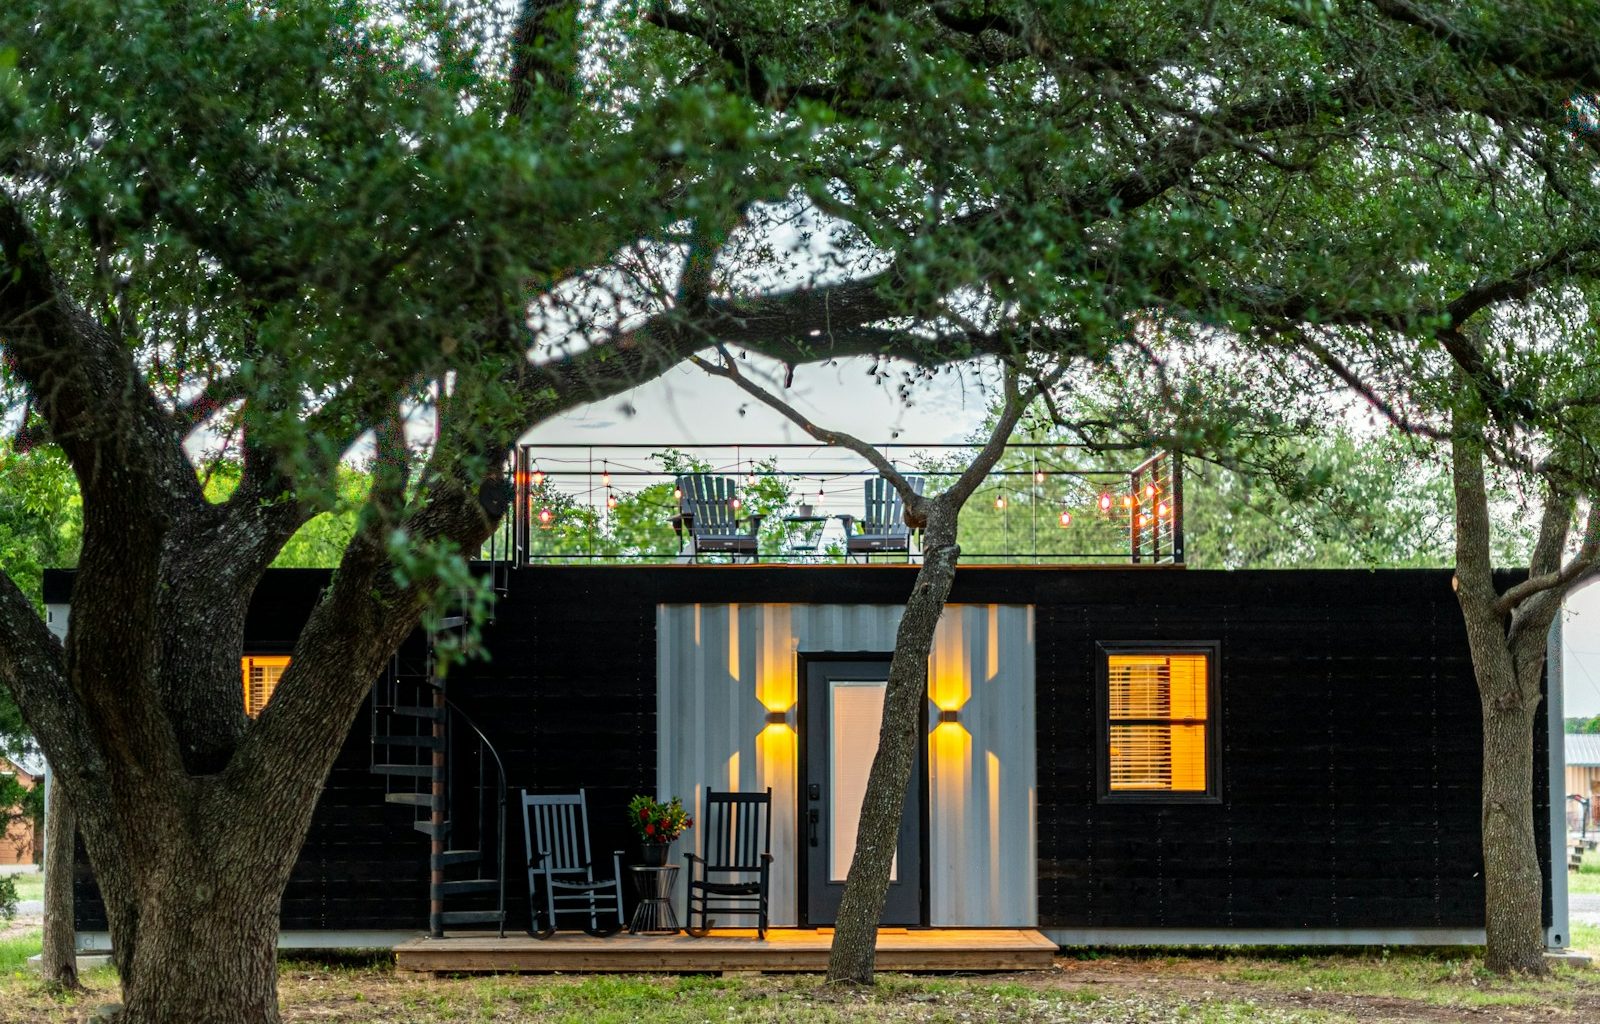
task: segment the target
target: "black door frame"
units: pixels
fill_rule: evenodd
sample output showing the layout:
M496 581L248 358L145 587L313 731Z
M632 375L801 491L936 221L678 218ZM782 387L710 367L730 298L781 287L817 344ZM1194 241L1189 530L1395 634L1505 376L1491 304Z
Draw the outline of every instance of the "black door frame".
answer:
M844 652L799 652L796 669L797 690L796 719L798 727L796 797L796 847L800 855L795 866L797 877L797 919L802 927L816 927L809 922L810 848L807 842L807 814L809 801L806 789L809 760L809 669L812 663L882 661L887 670L893 651L866 651ZM918 730L923 747L921 759L922 777L911 784L917 785L918 834L920 847L919 896L918 924L907 927L928 927L930 916L930 869L929 800L931 767L928 749L929 701L925 693L920 706Z

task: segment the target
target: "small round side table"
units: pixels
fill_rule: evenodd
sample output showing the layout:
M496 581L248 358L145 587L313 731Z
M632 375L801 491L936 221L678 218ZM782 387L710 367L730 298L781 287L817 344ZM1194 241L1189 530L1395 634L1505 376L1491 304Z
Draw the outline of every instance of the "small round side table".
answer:
M672 898L681 865L670 864L662 866L629 865L633 886L640 900L631 917L629 931L634 934L676 934L680 929L672 903Z

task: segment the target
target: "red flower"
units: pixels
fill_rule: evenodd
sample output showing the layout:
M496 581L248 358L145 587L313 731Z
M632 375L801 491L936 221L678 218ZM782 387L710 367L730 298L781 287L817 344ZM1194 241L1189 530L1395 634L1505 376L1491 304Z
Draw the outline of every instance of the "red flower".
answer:
M639 812L639 816L641 820L647 820L649 816L649 809L641 808Z
M647 835L652 835L655 833L656 829L654 824L647 824L645 827L645 831Z

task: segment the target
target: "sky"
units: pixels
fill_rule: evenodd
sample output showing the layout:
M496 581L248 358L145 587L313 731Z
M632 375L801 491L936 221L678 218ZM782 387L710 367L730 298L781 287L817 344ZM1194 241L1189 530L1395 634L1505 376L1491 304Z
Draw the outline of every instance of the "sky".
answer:
M1600 714L1600 584L1591 583L1568 598L1563 629L1564 658L1563 663L1564 714L1568 717L1592 717Z

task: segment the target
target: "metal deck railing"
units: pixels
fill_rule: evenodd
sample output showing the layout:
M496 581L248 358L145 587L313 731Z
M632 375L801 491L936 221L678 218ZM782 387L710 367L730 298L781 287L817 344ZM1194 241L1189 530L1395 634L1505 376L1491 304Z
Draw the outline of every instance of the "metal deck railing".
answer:
M521 444L513 456L514 509L486 551L515 565L558 563L676 563L696 560L682 521L682 498L673 485L680 473L711 473L734 481L739 515L761 514L758 561L815 564L846 562L843 515L862 517L866 481L878 475L866 460L844 449L808 443L663 445ZM1180 460L1168 453L1119 449L1107 452L1056 444L1012 444L963 510L959 535L963 564L1181 564L1183 560L1183 480ZM923 476L928 494L954 481L976 445L896 442L874 446L904 472ZM914 561L912 553L872 556L872 561ZM698 562L718 560L702 553Z

